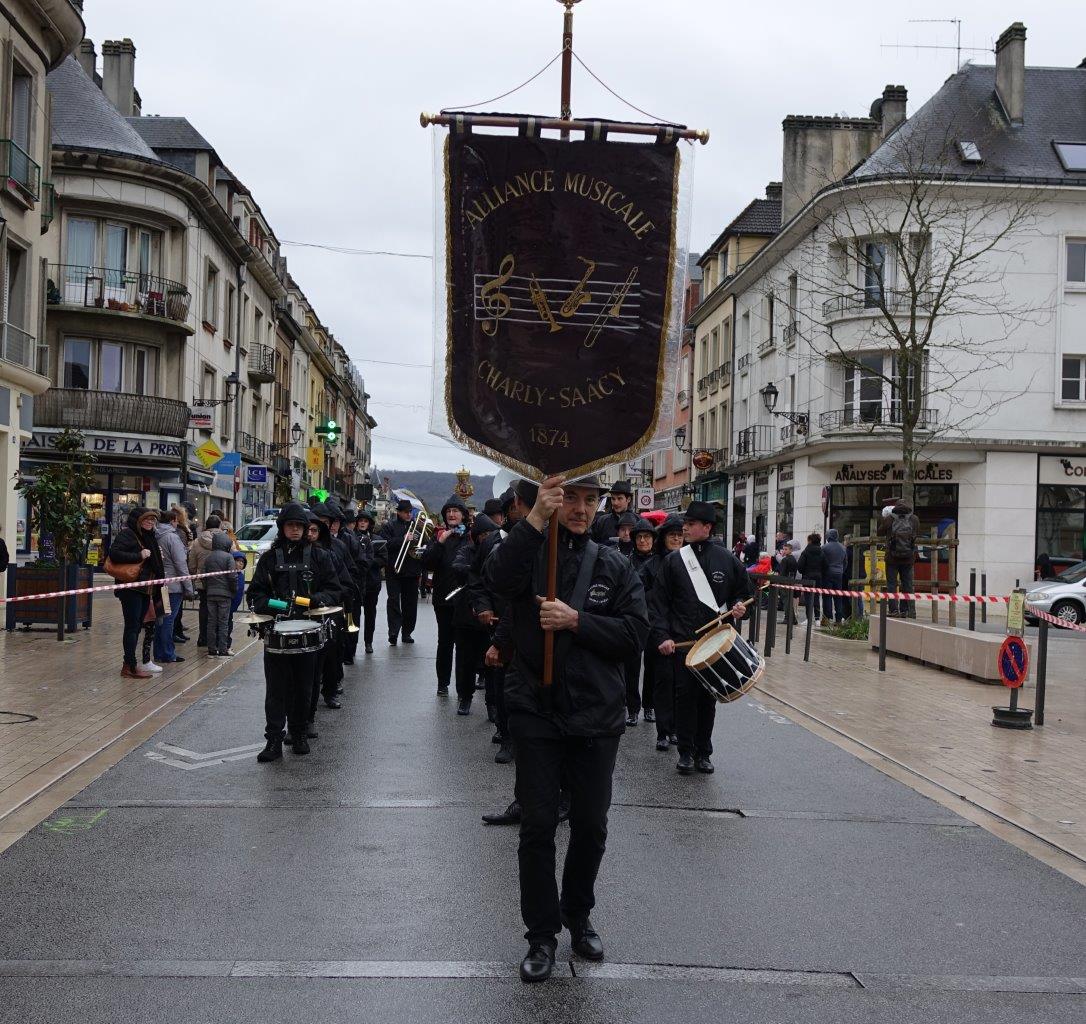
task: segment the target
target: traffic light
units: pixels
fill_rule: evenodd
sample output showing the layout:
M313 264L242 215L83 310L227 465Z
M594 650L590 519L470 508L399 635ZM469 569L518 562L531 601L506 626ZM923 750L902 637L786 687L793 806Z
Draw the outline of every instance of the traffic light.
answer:
M316 428L316 433L323 436L326 443L331 446L337 444L340 438L342 431L342 427L334 420L330 419Z

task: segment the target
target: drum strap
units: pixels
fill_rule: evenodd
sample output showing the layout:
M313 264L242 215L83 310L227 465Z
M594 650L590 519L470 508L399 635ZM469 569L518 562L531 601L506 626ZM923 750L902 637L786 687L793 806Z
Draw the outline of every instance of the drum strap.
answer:
M275 548L277 573L287 572L288 582L288 595L280 595L289 600L290 595L298 593L298 581L299 573L302 580L307 584L311 578L310 565L311 548L308 544L303 547L303 555L301 564L292 563L288 565L285 561L285 555L281 547ZM306 586L307 593L302 596L308 596L308 585Z
M717 602L714 594L694 551L692 546L686 545L680 549L680 557L685 567L698 600L712 610L714 614L718 614L721 609Z

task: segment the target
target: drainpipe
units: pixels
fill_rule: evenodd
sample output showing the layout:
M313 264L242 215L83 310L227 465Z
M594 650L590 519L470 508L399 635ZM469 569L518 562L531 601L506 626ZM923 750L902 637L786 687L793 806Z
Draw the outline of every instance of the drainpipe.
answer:
M244 264L239 263L236 273L236 290L235 305L236 327L235 354L235 371L238 382L235 398L233 447L235 452L240 452L240 438L242 417L241 384L242 317L243 303L242 291L246 278L246 268ZM240 523L241 492L239 488L236 497L236 507L234 511L234 523Z

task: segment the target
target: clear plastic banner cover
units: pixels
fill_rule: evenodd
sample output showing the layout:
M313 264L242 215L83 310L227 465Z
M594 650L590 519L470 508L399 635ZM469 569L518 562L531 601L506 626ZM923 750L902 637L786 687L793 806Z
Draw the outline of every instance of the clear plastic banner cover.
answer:
M559 473L571 479L671 446L688 264L693 144L574 140L434 129L434 348L430 432L532 480Z

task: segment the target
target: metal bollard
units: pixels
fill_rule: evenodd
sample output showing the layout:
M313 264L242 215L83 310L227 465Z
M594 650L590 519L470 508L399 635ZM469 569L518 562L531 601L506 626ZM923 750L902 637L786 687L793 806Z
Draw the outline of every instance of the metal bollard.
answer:
M810 654L811 640L813 629L813 623L814 615L811 613L813 609L808 611L806 622L805 644L804 651L804 661L808 663Z
M794 592L789 588L784 588L785 600L785 653L790 655L793 629L795 619Z
M975 631L976 623L976 604L970 601L968 611L968 631ZM976 568L971 568L969 574L969 596L975 596L976 592Z
M751 645L756 647L760 635L761 603L760 594L755 588L755 599L753 603L749 638Z
M987 596L987 590L986 573L981 573L981 596ZM981 604L981 620L982 624L987 622L987 602Z
M1047 653L1050 624L1042 619L1039 624L1038 637L1038 652L1034 720L1037 726L1043 726L1044 722L1046 691Z
M776 604L777 600L777 592L775 587L771 584L766 592L768 599L767 616L766 623L764 649L763 655L766 659L770 658L775 641L777 614Z
M887 600L885 598L880 599L879 616L880 628L879 651L879 671L883 673L886 669L886 642L887 620Z

